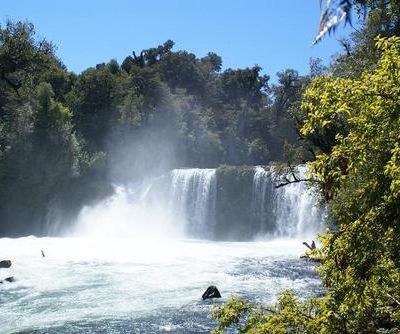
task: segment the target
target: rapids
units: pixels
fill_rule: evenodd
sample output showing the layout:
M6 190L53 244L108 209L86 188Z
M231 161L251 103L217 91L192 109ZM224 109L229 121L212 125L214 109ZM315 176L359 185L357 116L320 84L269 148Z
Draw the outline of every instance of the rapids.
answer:
M215 324L210 318L212 306L224 301L232 294L257 302L268 303L275 301L277 294L288 287L301 297L313 295L321 289L312 265L299 259L299 254L305 250L299 240L277 240L266 242L216 242L189 240L173 241L136 241L128 239L100 238L43 238L27 237L15 239L0 238L0 253L2 257L12 259L14 265L9 269L0 269L0 278L13 275L18 281L0 285L0 333L169 333L208 333ZM201 295L210 284L218 286L223 298L219 300L201 301ZM41 257L40 250L45 251L46 257Z
M240 296L254 302L270 304L274 302L281 291L290 288L302 299L322 292L318 276L314 273L312 264L300 260L299 256L305 251L302 241L311 239L321 226L322 212L314 206L315 201L302 184L297 183L278 189L274 188L275 176L273 168L248 168L241 177L233 176L231 182L239 182L234 192L218 179L218 171L214 169L177 169L157 178L127 185L115 186L115 195L92 206L83 208L76 222L68 228L52 224L54 237L0 238L0 259L10 259L14 263L10 269L0 269L0 280L13 275L17 282L0 284L0 333L177 333L207 333L216 325L209 316L213 306L223 302L231 295ZM219 300L201 301L201 295L209 285L216 285L224 297ZM47 256L42 258L41 249Z

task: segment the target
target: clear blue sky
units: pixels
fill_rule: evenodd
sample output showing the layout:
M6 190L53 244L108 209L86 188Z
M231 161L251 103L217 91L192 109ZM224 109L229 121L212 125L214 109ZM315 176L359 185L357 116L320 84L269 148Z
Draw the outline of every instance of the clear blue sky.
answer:
M309 47L318 27L320 9L318 0L157 0L150 1L140 0L0 0L0 20L3 24L7 19L18 20L27 20L34 23L39 37L45 37L57 45L57 54L71 71L80 72L86 68L115 58L120 62L134 50L138 51L161 44L169 38L176 42L175 49L184 49L194 53L201 58L210 50L222 56L224 68L237 68L259 64L265 72L273 77L276 72L286 68L295 68L303 74L308 72L309 57L319 57L328 62L332 54L339 50L337 38L349 32L352 28L341 29L333 36L327 37L318 45Z

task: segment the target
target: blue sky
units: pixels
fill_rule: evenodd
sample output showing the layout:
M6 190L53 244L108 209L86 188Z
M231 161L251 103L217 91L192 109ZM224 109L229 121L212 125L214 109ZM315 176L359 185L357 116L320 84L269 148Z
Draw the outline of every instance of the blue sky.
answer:
M308 72L309 57L320 57L327 63L332 55L339 50L337 39L351 31L350 27L339 29L335 35L326 38L316 46L311 47L311 42L317 30L320 10L318 0L157 0L151 1L121 0L0 0L0 20L3 24L7 19L18 20L27 20L34 23L39 37L45 37L57 45L57 54L71 71L80 72L86 68L115 58L120 62L134 50L138 51L161 44L171 38L176 44L174 49L185 49L201 57L211 50L222 56L224 68L236 68L259 65L263 68L264 72L273 76L278 71L288 68L293 68L304 74Z

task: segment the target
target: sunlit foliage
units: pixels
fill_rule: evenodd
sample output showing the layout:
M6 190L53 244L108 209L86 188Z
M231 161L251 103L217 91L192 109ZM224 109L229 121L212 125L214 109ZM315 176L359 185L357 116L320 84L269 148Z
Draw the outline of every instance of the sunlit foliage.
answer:
M330 153L320 152L309 166L309 171L318 181L319 187L329 204L330 217L335 226L322 237L322 248L316 251L323 262L318 269L327 290L326 296L304 302L296 301L288 292L284 293L273 310L255 311L254 307L242 301L233 300L214 312L220 324L217 332L233 324L238 324L242 333L367 333L386 332L397 333L400 325L400 217L400 41L400 37L378 38L376 45L381 54L376 70L364 73L359 79L336 78L328 75L317 77L306 90L301 107L308 117L301 131L305 137L323 129L334 128L336 132L335 141ZM289 300L286 307L282 307L282 300Z

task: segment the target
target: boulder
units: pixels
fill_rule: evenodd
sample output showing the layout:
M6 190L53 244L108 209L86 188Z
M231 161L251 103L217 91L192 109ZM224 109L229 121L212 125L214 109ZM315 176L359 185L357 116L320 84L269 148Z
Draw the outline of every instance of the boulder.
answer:
M12 283L10 282L15 282L15 278L13 277L8 277L3 280L0 280L0 284L2 284L6 282Z
M13 263L9 260L3 260L1 261L0 262L0 268L10 268L12 264Z
M217 287L212 285L213 286L209 286L205 292L203 293L202 298L203 300L213 298L221 298L221 295Z

